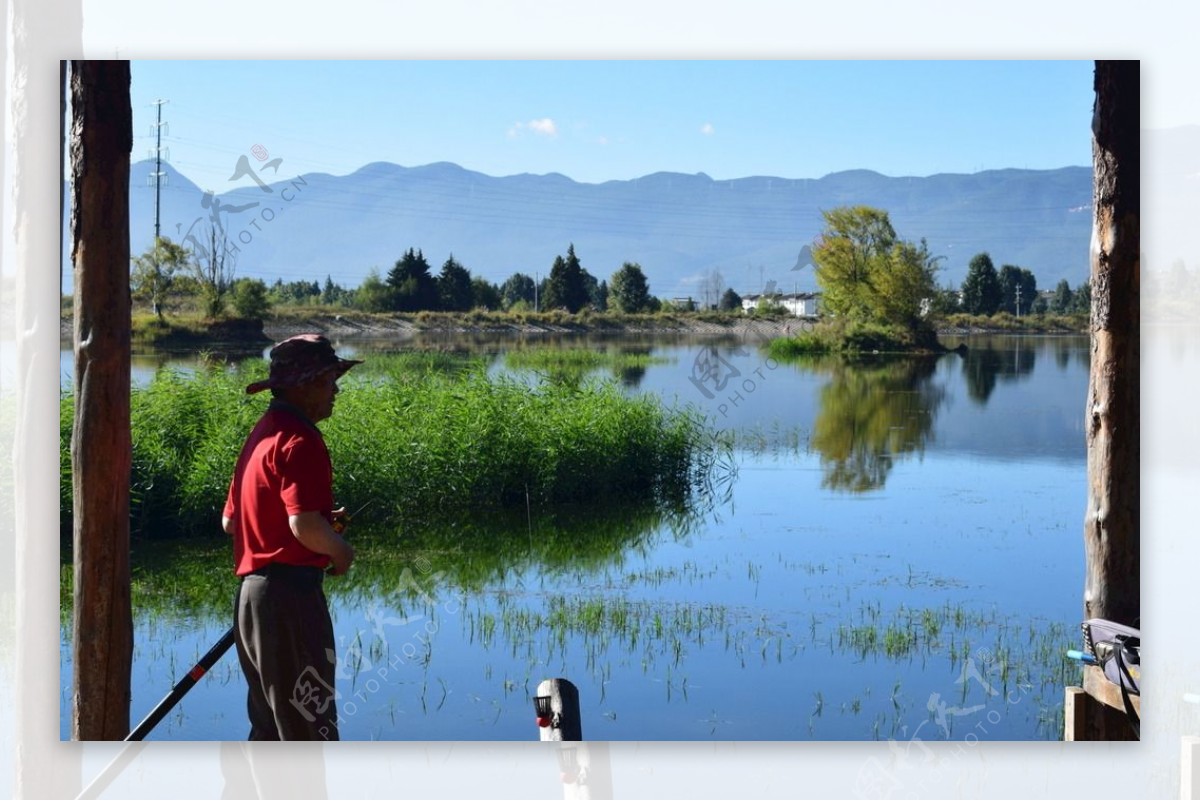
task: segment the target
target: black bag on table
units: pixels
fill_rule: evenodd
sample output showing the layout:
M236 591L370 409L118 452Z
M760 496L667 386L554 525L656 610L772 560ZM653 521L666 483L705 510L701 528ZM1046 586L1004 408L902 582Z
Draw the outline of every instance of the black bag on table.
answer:
M1136 735L1140 740L1140 721L1129 696L1140 695L1140 630L1103 619L1095 618L1085 621L1082 626L1086 651L1092 655L1108 680L1120 688L1126 715Z

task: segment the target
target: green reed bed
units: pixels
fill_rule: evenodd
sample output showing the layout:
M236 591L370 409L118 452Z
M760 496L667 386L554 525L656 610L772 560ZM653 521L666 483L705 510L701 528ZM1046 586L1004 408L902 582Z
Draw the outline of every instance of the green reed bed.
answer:
M651 355L649 351L632 350L610 347L602 350L576 347L570 348L543 348L510 349L504 356L504 365L509 371L535 373L545 382L577 388L587 376L606 371L622 383L636 385L649 366L670 362L664 357Z
M570 503L651 502L676 506L689 502L728 461L730 448L692 407L668 408L653 396L627 397L611 382L532 387L514 379L490 378L480 369L445 372L415 369L401 360L344 377L333 417L321 424L335 467L335 497L351 511L368 502L376 518L419 519L457 510L521 509L530 514ZM266 406L265 396L246 396L244 386L262 374L264 365L257 363L241 369L205 368L191 376L164 370L146 387L134 389L131 401L132 450L131 507L133 532L148 536L216 532L230 476L244 438ZM69 444L73 398L62 397L60 440L62 466L61 503L63 531L69 530L71 495Z
M643 368L653 365L668 363L668 359L645 352L610 349L602 350L579 348L556 349L552 348L530 348L507 351L504 358L506 366L510 369L538 370L542 371L557 370L573 370L587 371L608 368L614 369Z
M419 375L429 373L439 373L453 376L486 369L493 359L484 355L459 349L426 349L399 352L355 354L354 358L365 360L363 364L355 368L353 378L376 377L388 378L398 373Z

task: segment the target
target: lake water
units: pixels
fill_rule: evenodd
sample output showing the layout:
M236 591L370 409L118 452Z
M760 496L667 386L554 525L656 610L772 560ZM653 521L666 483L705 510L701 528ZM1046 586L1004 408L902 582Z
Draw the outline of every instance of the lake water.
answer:
M1078 680L1062 653L1077 645L1083 582L1082 524L1087 491L1083 419L1090 350L1087 337L967 337L968 352L935 359L776 364L753 344L681 338L561 340L555 345L636 350L653 356L651 365L616 374L628 392L659 394L667 403L691 404L737 436L736 469L711 507L685 521L594 510L561 525L622 530L599 552L550 556L539 548L540 533L485 520L452 551L393 557L384 546L364 548L350 576L327 581L339 645L339 706L343 740L537 740L531 697L541 679L564 676L579 686L585 738L599 740L820 740L1057 739L1060 735L1063 685ZM231 623L228 614L210 609L163 614L136 610L132 719L139 720ZM247 733L244 682L230 653L150 735L156 739L243 739ZM171 558L224 576L230 559L216 541L173 545ZM478 337L439 343L490 355L495 372L510 372L503 355L515 342ZM71 659L68 628L63 628L62 734L69 733ZM369 356L387 344L343 341L338 350ZM470 545L489 533L505 537L502 553ZM158 361L135 368L134 383L147 382ZM386 520L364 537L387 537Z

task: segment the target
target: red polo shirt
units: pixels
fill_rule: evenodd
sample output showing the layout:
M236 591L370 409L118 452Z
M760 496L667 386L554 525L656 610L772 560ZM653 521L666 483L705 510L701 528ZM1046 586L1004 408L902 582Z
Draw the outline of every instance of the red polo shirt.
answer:
M294 536L288 521L289 515L317 511L332 521L332 464L320 431L297 411L274 401L247 438L235 468L223 514L237 523L233 540L236 575L243 576L272 562L325 568L332 560L307 548Z

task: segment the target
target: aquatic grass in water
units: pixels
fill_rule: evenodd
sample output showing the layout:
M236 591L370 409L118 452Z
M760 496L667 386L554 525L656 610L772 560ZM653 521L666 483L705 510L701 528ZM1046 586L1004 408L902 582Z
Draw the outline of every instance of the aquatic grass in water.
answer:
M541 370L570 369L585 371L607 368L619 369L648 366L667 363L668 359L651 355L647 352L633 352L617 349L602 350L579 348L530 348L510 350L504 355L505 365L511 369Z
M612 347L603 350L574 347L570 348L541 348L514 349L505 353L504 364L508 370L533 372L549 383L578 387L586 376L602 369L608 369L613 376L624 383L636 384L648 367L673 361L665 357L654 356L647 350L630 350Z
M365 361L354 370L353 379L358 380L371 377L390 378L397 374L419 375L429 373L438 373L453 375L486 370L493 359L481 354L459 349L426 349L399 352L373 353L354 356Z
M692 407L668 408L653 396L626 397L614 383L591 382L577 388L549 385L536 388L505 377L489 378L480 370L469 369L449 375L432 370L416 371L403 359L356 377L352 372L343 380L333 417L321 424L335 467L335 492L338 502L353 510L370 500L374 516L417 520L455 510L517 509L539 512L564 504L650 501L670 507L683 506L731 461L729 441L712 431ZM214 366L189 375L163 370L144 388L135 388L130 399L132 437L131 516L133 532L148 536L216 532L231 473L243 440L267 404L263 396L246 396L244 386L261 375L265 366L258 363L232 370ZM64 394L60 411L62 531L69 531L71 492L69 445L73 398Z
M898 727L923 717L928 689L919 683L910 689L909 665L950 663L936 688L946 703L966 708L982 702L1005 705L1027 696L1044 721L1038 729L1051 738L1061 731L1053 706L1061 704L1061 687L1079 682L1079 668L1063 656L1077 637L1073 628L961 604L889 608L877 602L797 619L789 612L769 613L735 604L652 597L664 577L638 563L624 568L622 554L656 546L645 538L662 526L648 518L645 531L631 530L604 538L614 518L575 528L534 517L538 538L531 544L513 515L498 517L489 528L414 526L395 533L350 531L359 554L349 579L326 582L326 591L339 609L364 609L383 622L377 630L367 623L344 635L348 666L360 658L379 665L413 641L413 629L386 625L391 620L426 619L450 597L462 599L461 633L485 666L496 655L519 678L572 665L598 697L615 669L623 670L624 681L647 681L660 687L668 704L686 701L688 682L720 661L736 672L765 669L804 670L806 654L841 654L848 664L866 661L879 664L879 696L851 694L847 688L817 681L810 690L850 716L859 697L864 734L886 713L878 732L899 739ZM204 538L169 542L135 541L132 557L134 618L167 631L190 628L202 620L229 620L235 587L228 542L222 534ZM520 579L506 585L503 576L526 575L526 559L538 561L537 575L595 573L606 562L610 569L608 583L579 592L543 591ZM70 560L61 573L63 635L70 641ZM672 579L711 580L711 571L680 568ZM419 665L437 657L422 640L417 654L404 657ZM955 682L974 668L994 690L993 696L980 681ZM438 704L437 683L443 676L430 673L430 710ZM810 736L820 736L820 703L808 724Z

